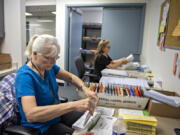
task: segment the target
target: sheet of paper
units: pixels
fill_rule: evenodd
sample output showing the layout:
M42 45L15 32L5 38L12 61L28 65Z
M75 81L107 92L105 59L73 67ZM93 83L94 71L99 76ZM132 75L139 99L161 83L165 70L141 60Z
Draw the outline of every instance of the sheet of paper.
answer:
M114 113L115 109L111 108L102 107L98 106L99 107L96 107L95 111L93 115L93 117L92 115L88 121L87 122L85 126L84 123L84 122L88 113L88 111L85 112L80 118L81 119L79 119L73 124L73 128L75 129L82 130L87 130L88 128L92 123L93 122L97 120L100 116L104 116L105 115L110 117L114 115Z
M86 111L72 126L74 129L81 130L88 129L88 128L92 123L92 122L97 120L100 116L101 114L98 112L94 112L93 117L92 115L84 126L84 124L85 118L86 120L86 116L88 113L88 111Z
M154 103L163 104L163 103L153 99L152 102Z
M130 55L126 57L126 58L128 62L132 62L134 59L134 58L133 54L130 54Z
M111 116L115 115L114 114L115 109L113 108L102 107L98 106L99 107L96 107L95 111L98 112L102 113L100 114L102 115Z
M153 90L149 90L151 91L144 91L144 95L148 97L152 97L151 98L156 100L170 105L175 107L179 107L180 105L180 101L179 97L171 96L169 96L165 95Z
M142 110L138 110L128 109L119 109L118 112L120 114L128 114L139 115L143 116L144 115Z
M165 26L167 21L166 22L167 18L169 9L169 3L166 3L166 4L163 10L163 13L161 25L164 26Z
M91 131L92 132L96 135L111 135L112 133L112 129L114 122L118 119L116 118L103 115L102 114L96 125Z
M174 96L169 96L169 98L170 98L178 105L180 105L180 97Z

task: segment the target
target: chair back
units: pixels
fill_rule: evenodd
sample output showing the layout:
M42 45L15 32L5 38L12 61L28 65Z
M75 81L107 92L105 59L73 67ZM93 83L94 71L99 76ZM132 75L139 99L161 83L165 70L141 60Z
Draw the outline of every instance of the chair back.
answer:
M79 78L81 78L82 79L84 75L85 71L85 67L84 62L81 56L77 56L75 59L75 63L78 73Z
M4 95L2 96L0 96L0 128L1 132L2 130L10 125L15 124L19 124L20 120L19 113L18 104L16 100L15 91L15 87L14 85L16 77L16 73L12 73L4 77L0 82L0 95Z

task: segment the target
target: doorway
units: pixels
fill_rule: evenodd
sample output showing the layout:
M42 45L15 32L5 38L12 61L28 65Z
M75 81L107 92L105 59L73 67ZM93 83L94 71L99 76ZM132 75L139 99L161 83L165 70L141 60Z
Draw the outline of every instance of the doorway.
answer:
M134 54L136 62L137 61L139 61L141 52L143 35L144 24L145 10L145 4L110 4L108 5L100 5L96 6L92 5L87 6L80 5L82 6L74 6L70 5L66 6L66 25L66 31L65 29L66 34L65 45L68 46L66 50L65 49L66 54L65 63L66 70L70 71L71 73L71 64L69 63L74 63L74 61L75 55L72 55L70 50L73 49L74 52L76 48L76 53L83 56L84 50L86 54L87 53L93 53L93 49L95 50L99 41L102 39L105 40L109 40L112 47L112 48L109 55L114 59L115 59L128 56L130 53ZM80 24L82 24L82 29L78 30L82 30L82 34L77 35L73 37L78 37L83 42L76 44L75 43L72 47L72 39L75 40L70 33L74 32L70 31L71 25L71 19L69 16L72 8L79 9L83 9L79 11L82 11L86 8L101 8L102 10L102 21L99 26L97 24L95 27L99 27L100 35L92 37L89 39L89 35L84 35L83 33L85 33L84 28L84 22ZM94 41L92 42L97 42L95 46L91 45L92 48L87 47L86 44L83 44L84 40L88 40ZM87 58L84 60L87 65L89 63L86 63L89 59ZM92 60L93 56L92 54L90 60ZM94 62L92 61L91 61L90 65ZM95 40L92 39L94 38Z

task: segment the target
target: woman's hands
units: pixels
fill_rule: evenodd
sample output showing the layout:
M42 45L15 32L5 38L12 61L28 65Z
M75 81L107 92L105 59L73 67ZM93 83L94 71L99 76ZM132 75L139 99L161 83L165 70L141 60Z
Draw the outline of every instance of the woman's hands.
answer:
M72 102L74 105L76 111L80 111L80 112L84 111L89 110L90 114L93 115L95 107L95 104L92 99L88 98L84 99L77 101Z
M95 105L97 105L99 101L99 99L97 95L98 94L92 91L88 88L84 86L82 88L86 96L95 102Z
M120 59L119 60L121 64L127 64L128 62L126 58L124 57Z
M78 111L84 111L89 110L90 114L93 115L94 111L95 108L98 103L99 100L97 95L96 93L92 91L88 88L83 85L82 85L81 89L82 89L87 97L87 98L82 100L76 101L75 102L75 110Z

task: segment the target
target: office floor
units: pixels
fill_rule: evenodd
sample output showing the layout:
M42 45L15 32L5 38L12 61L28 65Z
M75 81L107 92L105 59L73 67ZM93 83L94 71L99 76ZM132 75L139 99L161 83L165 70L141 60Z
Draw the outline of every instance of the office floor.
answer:
M63 97L67 97L68 99L68 101L72 101L77 100L79 99L76 91L76 87L71 85L69 86L59 86L59 96Z

